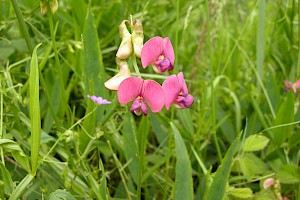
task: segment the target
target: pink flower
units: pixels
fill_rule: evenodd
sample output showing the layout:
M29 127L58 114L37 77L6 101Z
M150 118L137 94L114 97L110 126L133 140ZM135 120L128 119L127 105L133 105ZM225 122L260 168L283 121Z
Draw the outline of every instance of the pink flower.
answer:
M193 104L194 100L193 96L188 93L188 91L187 86L185 82L183 73L181 72L176 76L177 75L172 75L167 78L164 82L162 86L165 93L165 105L168 110L173 103L180 108L188 108Z
M121 82L118 89L118 99L121 104L126 104L131 101L134 101L130 109L133 112L137 115L141 115L142 113L147 116L148 111L147 104L153 112L159 112L163 108L165 103L165 99L164 92L160 84L152 80L144 80L140 78L136 77L130 77Z
M290 91L288 90L292 89L294 93L297 93L297 89L299 89L300 87L300 79L298 79L293 85L289 82L288 81L284 81L284 83L286 87L286 91Z
M152 38L145 43L142 49L141 54L141 60L143 68L145 68L149 65L152 64L153 67L156 72L161 73L167 70L169 71L173 69L174 65L174 58L175 60L174 51L170 40L168 37L164 38L160 37L156 37Z
M107 100L102 98L103 97L99 97L87 95L88 99L89 98L96 103L100 105L103 104L110 104L111 102Z

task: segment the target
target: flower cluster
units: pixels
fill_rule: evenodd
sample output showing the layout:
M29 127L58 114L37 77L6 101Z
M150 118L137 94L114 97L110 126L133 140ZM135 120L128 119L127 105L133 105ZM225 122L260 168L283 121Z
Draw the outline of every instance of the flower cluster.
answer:
M145 80L140 77L135 77L131 76L130 70L126 60L131 56L134 61L133 65L137 64L136 63L135 59L140 57L143 69L149 66L152 66L155 72L160 73L167 71L171 71L174 67L174 62L175 58L174 51L171 41L168 37L164 38L157 36L152 38L143 45L143 27L140 21L129 22L128 20L124 20L119 27L119 32L122 39L120 46L116 54L116 62L119 68L119 72L114 76L105 82L105 87L110 90L117 90L119 103L124 104L131 102L133 102L130 109L133 112L137 115L148 115L148 106L153 113L161 111L165 106L168 111L172 104L179 108L188 108L193 104L194 100L193 96L188 93L188 89L182 71L175 75L168 76L161 86L158 82L152 80ZM139 74L137 65L135 69L138 75ZM131 28L131 32L128 30L127 25Z

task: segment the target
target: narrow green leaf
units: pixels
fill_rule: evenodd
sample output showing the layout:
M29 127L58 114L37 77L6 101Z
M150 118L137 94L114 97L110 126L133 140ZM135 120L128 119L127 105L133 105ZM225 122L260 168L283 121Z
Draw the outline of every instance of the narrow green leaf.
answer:
M260 0L259 7L259 12L258 25L257 32L256 51L256 62L257 72L261 80L262 78L263 80L264 66L264 42L265 22L265 0ZM259 86L259 83L256 84Z
M173 123L171 123L171 127L174 134L175 140L175 152L176 156L175 183L175 198L176 200L189 199L194 199L193 189L192 170L191 164L187 150L183 140L180 133L176 127Z
M14 186L13 181L9 172L1 162L0 165L0 170L1 178L0 180L4 182L3 188L4 186L4 192L5 194L10 196L13 190Z
M49 199L50 200L75 200L75 199L68 191L59 189L55 191L50 194Z
M269 139L263 135L255 134L256 135L252 135L247 138L246 139L243 145L243 151L250 152L257 151L261 150L265 148L269 141Z
M17 200L23 193L27 188L30 183L34 177L30 174L28 174L19 184L15 189L9 199L10 200Z
M131 113L128 112L124 117L123 128L122 127L123 139L123 148L125 156L127 162L129 162L128 167L131 175L135 183L137 183L138 177L138 166L139 162L138 155L138 148L136 136L136 129L135 122Z
M104 86L105 77L106 77L104 68L102 60L102 55L99 43L97 28L94 22L95 20L90 8L88 8L82 35L83 41L83 60L82 71L85 93L85 95L94 95L103 97L107 99L108 97L108 92ZM84 120L83 125L85 131L80 131L80 151L83 152L86 146L90 141L90 137L87 136L86 132L93 136L94 136L96 123L102 120L104 116L104 112L105 106L98 106L96 113L91 115ZM86 114L90 113L96 107L95 103L88 99Z
M294 122L294 93L292 92L288 92L286 97L280 106L278 111L276 115L276 118L273 125L275 126L289 123ZM274 143L279 146L286 141L289 136L291 135L293 128L293 126L283 126L272 130L272 138Z
M0 146L4 151L5 152L10 152L15 160L23 167L28 171L26 172L30 172L30 166L29 161L27 157L23 151L20 147L15 141L7 139L0 139Z
M226 154L223 160L222 159L222 164L218 167L217 171L213 174L213 178L211 183L209 184L207 189L205 193L205 200L210 200L223 199L225 195L226 190L226 186L228 181L229 176L232 163L233 157L237 151L240 143L239 141L239 137L237 137L232 144Z
M39 90L39 72L37 56L37 48L42 44L38 44L34 49L33 52L30 67L30 75L29 79L30 93L30 108L31 130L31 156L32 174L35 175L37 169L38 161L40 146L41 124L40 111Z
M192 138L194 133L194 129L191 118L192 119L190 111L190 109L183 109L178 111L178 115L180 119L181 120L184 127L189 134L189 138Z
M99 188L99 184L97 182L90 173L88 175L87 173L87 178L90 186L91 186L92 191L93 191L97 198L97 199L101 200L103 199L99 191L100 191Z

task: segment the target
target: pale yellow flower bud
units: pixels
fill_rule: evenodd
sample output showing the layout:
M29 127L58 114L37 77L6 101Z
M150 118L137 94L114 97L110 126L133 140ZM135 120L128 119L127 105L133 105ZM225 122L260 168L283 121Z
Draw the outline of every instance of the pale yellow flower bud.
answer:
M50 3L50 8L52 13L55 13L57 11L58 7L58 1L56 0L51 0Z
M132 38L130 32L129 32L125 23L128 21L126 20L124 20L119 26L119 30L120 36L122 39L122 41L117 52L116 56L120 59L125 59L129 58L132 53L133 49L132 42Z
M135 55L139 58L141 57L141 52L143 45L143 41L144 37L143 32L143 28L142 24L139 20L135 20L133 23L133 27L132 38L133 46Z
M116 58L116 62L120 70L118 74L117 74L113 77L104 83L105 87L110 90L118 90L118 88L122 81L131 76L131 75L127 62L123 60Z

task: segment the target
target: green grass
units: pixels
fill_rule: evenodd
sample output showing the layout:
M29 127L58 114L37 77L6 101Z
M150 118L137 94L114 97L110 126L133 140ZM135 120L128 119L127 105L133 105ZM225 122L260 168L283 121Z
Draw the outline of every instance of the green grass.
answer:
M285 92L283 81L295 82L300 76L300 24L300 0L212 1L206 0L132 1L72 0L59 1L58 11L42 16L39 2L34 0L1 0L0 5L0 189L0 199L55 199L60 197L66 199L227 199L276 199L280 196L295 199L300 199L300 130L299 93ZM175 67L173 71L158 75L150 68L142 69L140 59L130 58L128 62L132 75L137 76L134 68L138 65L141 76L145 79L153 79L161 84L165 77L183 71L190 93L196 98L190 109L180 109L173 107L169 110L164 109L158 113L150 113L146 116L136 116L129 111L131 105L120 105L117 99L117 92L107 90L103 83L117 73L115 58L121 39L118 32L118 25L125 19L129 20L131 15L133 19L140 19L143 25L144 42L155 36L169 37L175 50ZM113 103L107 105L97 105L85 96L89 94L103 97ZM263 189L263 181L271 177L281 185L281 190L275 186L268 189Z

